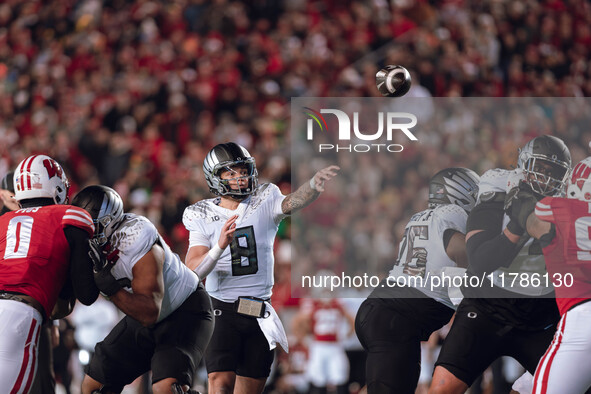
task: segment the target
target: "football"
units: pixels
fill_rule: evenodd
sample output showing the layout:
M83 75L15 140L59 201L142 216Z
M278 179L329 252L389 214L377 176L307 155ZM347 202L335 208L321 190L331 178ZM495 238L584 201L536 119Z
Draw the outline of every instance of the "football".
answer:
M400 97L404 95L409 91L411 84L411 77L407 69L399 65L388 65L381 69L376 74L376 86L382 95L388 97Z

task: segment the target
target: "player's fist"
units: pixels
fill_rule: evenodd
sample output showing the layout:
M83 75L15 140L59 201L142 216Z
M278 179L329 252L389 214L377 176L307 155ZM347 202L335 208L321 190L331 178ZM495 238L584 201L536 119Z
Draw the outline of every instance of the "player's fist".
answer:
M117 280L113 275L111 271L119 258L117 249L112 249L110 242L103 248L92 240L89 241L90 247L89 255L93 264L94 278L97 288L104 294L109 297L118 292L121 288L121 287Z
M507 193L505 201L505 211L510 218L522 229L526 229L527 217L534 211L537 200L533 191L529 185L524 182L520 182L517 186L512 189Z

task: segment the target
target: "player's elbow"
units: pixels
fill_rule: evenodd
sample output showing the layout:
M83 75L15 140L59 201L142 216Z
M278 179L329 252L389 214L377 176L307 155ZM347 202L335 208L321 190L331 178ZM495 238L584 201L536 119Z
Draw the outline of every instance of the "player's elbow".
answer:
M147 327L154 325L158 320L160 309L158 308L149 308L142 313L140 317L139 315L137 320L144 326Z
M161 297L155 296L152 301L143 307L137 319L142 325L146 326L150 326L156 323L160 314L161 310Z

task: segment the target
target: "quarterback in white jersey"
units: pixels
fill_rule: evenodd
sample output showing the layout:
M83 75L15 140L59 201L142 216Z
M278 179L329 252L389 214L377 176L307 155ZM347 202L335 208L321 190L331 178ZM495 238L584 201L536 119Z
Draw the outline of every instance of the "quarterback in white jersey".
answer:
M268 183L258 186L257 171L254 159L244 147L234 143L218 144L209 151L204 161L203 168L209 188L217 197L198 202L185 209L182 222L191 233L186 263L189 268L208 272L213 269L206 282L206 287L212 298L216 320L213 337L206 351L205 358L211 392L228 392L261 393L269 374L274 353L269 349L274 347L272 333L263 331L265 316L276 320L276 325L282 326L268 302L271 295L273 283L273 245L279 222L286 216L306 206L316 199L323 190L324 182L336 176L337 166L330 166L317 172L311 180L287 196L282 195L278 187Z
M429 208L412 216L405 229L405 233L399 247L399 254L391 273L370 295L362 304L356 316L355 329L361 343L368 352L366 364L367 393L415 393L421 369L420 341L426 341L432 333L440 328L450 320L455 308L448 294L448 288L442 281L437 282L437 277L441 278L446 268L466 267L467 263L464 238L468 213L475 204L479 178L475 172L465 168L447 168L432 176L429 185Z
M96 345L94 354L86 370L82 390L83 394L91 394L98 390L102 393L119 393L125 386L147 371L152 370L152 386L155 392L178 394L190 391L194 374L212 334L213 328L213 313L210 299L200 283L197 275L184 265L178 256L172 252L150 221L145 217L130 213L124 213L121 198L113 189L98 185L84 188L73 200L73 204L86 209L91 215L95 223L95 235L91 243L91 253L94 263L96 286L126 315L103 341Z
M273 245L280 221L288 215L283 213L281 206L285 197L275 184L266 183L257 187L249 198L242 203L234 210L220 206L221 197L214 198L200 201L186 208L183 217L183 223L190 232L189 247L200 246L213 247L219 239L225 222L235 215L239 216L234 222L236 228L233 241L222 253L215 267L208 277L206 283L206 289L210 296L225 302L235 302L239 296L247 295L264 299L270 299L273 282Z

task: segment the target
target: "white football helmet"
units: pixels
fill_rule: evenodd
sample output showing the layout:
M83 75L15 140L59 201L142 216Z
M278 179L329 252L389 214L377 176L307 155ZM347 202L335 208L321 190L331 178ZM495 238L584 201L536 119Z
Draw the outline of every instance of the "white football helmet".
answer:
M442 204L454 204L459 206L469 213L476 203L478 192L478 186L480 179L479 175L470 169L459 167L452 167L440 171L433 176L429 182L429 194L428 205L430 209Z
M567 198L591 202L591 157L587 157L576 165L573 170L567 185Z
M211 192L218 196L229 195L238 198L244 198L253 193L258 185L258 175L255 160L245 148L238 144L231 142L217 145L209 151L204 161L203 168L206 180ZM234 167L241 167L242 165L247 171L247 175L239 178L244 178L248 180L247 186L242 188L238 187L237 189L231 187L228 179L221 179L221 173L225 171L233 171Z
M69 182L61 166L55 160L48 156L44 155L32 155L21 162L15 171L14 180L15 200L20 201L25 199L40 198L51 198L57 204L63 204L67 203L69 186Z

